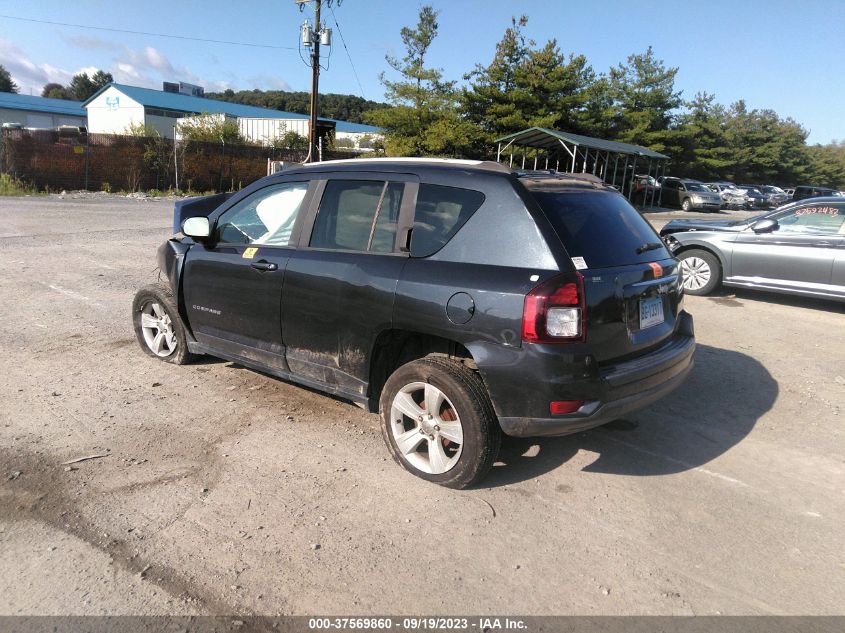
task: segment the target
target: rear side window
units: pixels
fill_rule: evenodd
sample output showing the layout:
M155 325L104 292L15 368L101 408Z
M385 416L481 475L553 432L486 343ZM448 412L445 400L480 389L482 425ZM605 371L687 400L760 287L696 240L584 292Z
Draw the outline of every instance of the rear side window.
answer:
M534 197L543 209L571 257L583 257L587 268L601 268L650 262L671 257L658 236L643 217L618 193L594 191L563 192L531 191ZM650 244L649 250L642 250Z
M315 222L309 245L314 248L341 250L383 252L393 252L400 208L404 190L404 183L377 181L335 180L327 183Z
M411 239L410 254L414 257L426 257L438 251L449 241L484 202L485 198L483 193L472 190L428 184L420 184Z

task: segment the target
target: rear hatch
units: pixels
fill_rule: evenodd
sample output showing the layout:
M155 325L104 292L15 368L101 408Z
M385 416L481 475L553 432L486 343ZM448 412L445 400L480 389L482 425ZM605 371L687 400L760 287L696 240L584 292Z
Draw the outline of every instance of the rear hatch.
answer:
M674 333L681 304L678 264L649 223L618 193L606 190L586 189L552 189L547 186L533 187L529 185L528 189L542 208L561 240L575 267L584 277L586 315L585 319L586 343L600 365L611 364L641 355L658 347Z

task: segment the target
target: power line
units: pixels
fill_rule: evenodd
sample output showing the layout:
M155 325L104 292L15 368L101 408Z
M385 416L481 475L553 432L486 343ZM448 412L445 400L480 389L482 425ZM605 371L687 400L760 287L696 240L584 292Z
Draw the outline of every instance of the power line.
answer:
M208 43L270 49L298 50L294 47L219 40L169 34L157 33L105 27L67 23L61 22L5 15L0 14L0 18L43 24L110 32L159 37Z
M347 46L340 27L332 7L329 4L329 8L331 13L339 35L343 46L345 50L351 66L355 78L360 90L362 98L366 100L363 88L352 60L351 55Z

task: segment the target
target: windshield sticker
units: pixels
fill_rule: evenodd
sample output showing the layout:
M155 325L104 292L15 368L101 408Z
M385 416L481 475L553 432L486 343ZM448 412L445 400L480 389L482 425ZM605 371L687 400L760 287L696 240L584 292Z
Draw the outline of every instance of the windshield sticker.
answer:
M255 255L257 253L258 249L257 247L250 247L245 249L242 255L243 258L248 259L252 259Z
M588 267L583 257L572 257L571 260L576 269L576 270L580 270L587 269Z
M835 207L821 206L823 207L809 207L797 210L795 214L797 216L807 215L812 214L823 214L833 216L839 215L839 209Z

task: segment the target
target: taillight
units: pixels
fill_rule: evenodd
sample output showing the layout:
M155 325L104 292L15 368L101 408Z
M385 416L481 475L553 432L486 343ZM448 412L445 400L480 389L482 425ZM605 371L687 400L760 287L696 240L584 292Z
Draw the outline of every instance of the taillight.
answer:
M522 340L526 342L539 343L572 342L584 340L585 302L583 276L578 272L555 277L542 283L531 290L525 297L522 327Z

